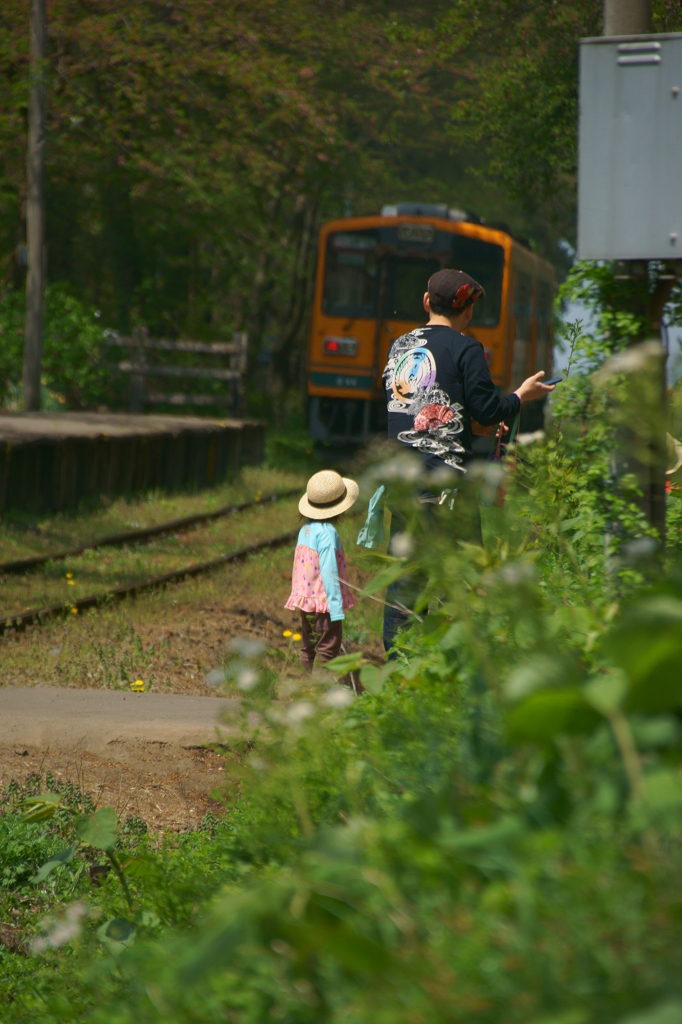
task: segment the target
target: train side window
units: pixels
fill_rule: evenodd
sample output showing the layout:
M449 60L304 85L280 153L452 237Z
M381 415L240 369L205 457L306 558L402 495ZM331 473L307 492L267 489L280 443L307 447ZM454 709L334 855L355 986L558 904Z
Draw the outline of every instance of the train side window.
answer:
M531 337L533 286L533 281L530 275L517 269L515 277L513 312L516 328L513 343L512 378L512 387L518 386L528 375L531 352Z
M375 250L377 239L376 232L349 232L330 235L327 243L322 311L328 315L364 318L372 318L376 316L378 285L378 268Z

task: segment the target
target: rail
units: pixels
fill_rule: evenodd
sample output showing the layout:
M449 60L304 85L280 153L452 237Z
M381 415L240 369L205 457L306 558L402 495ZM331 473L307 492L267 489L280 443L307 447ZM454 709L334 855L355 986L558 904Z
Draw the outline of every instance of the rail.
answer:
M23 632L29 625L41 625L49 619L69 614L74 611L79 612L99 607L111 601L119 601L129 597L133 597L140 593L207 573L265 549L278 547L290 542L298 536L299 529L297 528L268 539L246 546L207 562L191 564L180 569L121 587L67 602L27 611L0 621L0 636L13 630Z
M55 552L0 564L0 574L25 572L52 561L57 561L77 556L87 551L103 547L145 542L150 538L158 536L202 522L211 521L256 505L262 505L299 494L301 489L298 488L233 505L223 506L217 510L172 520L152 527L134 530L108 536L92 542L59 552Z

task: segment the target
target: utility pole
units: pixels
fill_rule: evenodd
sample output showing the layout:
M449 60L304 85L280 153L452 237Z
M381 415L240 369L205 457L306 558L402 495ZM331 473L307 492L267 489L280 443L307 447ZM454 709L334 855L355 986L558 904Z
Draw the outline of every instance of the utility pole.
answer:
M631 456L628 461L630 465L636 472L643 495L641 504L650 524L656 528L661 539L662 550L665 551L666 533L666 495L665 491L666 447L665 426L663 422L649 441L647 457L639 464ZM651 0L604 0L604 35L609 37L646 35L652 32ZM660 339L662 314L674 283L673 275L666 274L659 276L645 312L648 335ZM667 405L665 357L662 352L656 372L660 374L660 390L661 408L664 412Z
M604 36L614 36L647 34L652 31L651 10L651 0L604 0Z
M45 226L44 168L45 160L45 82L46 16L45 0L31 0L30 23L30 88L28 112L27 179L27 246L26 313L23 379L24 411L38 411L40 407L40 387L43 317Z

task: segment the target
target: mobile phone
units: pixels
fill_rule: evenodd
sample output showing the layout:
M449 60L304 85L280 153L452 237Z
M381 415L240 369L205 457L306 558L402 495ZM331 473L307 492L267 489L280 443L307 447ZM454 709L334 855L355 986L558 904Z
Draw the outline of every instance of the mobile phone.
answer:
M541 381L541 383L548 386L555 385L562 381L564 379L560 376L558 376L550 379Z

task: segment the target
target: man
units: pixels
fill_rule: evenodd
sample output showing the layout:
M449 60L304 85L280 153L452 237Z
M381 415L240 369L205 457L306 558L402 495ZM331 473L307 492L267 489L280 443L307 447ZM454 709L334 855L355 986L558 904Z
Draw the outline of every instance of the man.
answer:
M465 473L467 464L473 457L472 419L483 427L499 424L499 429L506 433L505 421L510 422L517 416L523 403L540 399L553 391L555 387L542 384L543 370L525 380L513 394L503 397L499 395L492 380L482 344L464 333L471 320L475 303L484 298L484 289L465 272L450 269L437 272L429 280L422 302L429 317L428 323L397 339L391 347L384 373L388 410L388 435L415 449L423 459L427 472L446 466ZM398 628L406 624L408 616L386 605L384 621L384 647L389 651ZM399 582L390 588L387 597L388 604L409 604L409 596Z
M539 399L552 392L555 387L542 384L544 370L525 380L514 394L504 397L499 395L492 380L482 344L464 333L471 320L475 302L484 298L484 289L467 274L457 270L441 270L430 278L422 303L429 316L428 323L397 339L392 345L384 373L388 407L388 434L413 447L423 456L427 470L437 469L444 464L463 471L472 457L472 420L485 427L513 420L520 410L521 404Z

